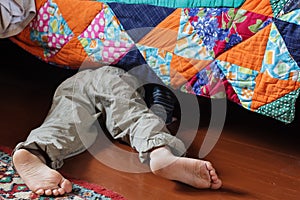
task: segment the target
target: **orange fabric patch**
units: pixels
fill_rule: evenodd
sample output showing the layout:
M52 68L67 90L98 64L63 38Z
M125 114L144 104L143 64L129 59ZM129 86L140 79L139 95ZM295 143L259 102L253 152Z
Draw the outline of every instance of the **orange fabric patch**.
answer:
M44 59L44 49L37 44L37 43L33 41L28 39L29 37L30 39L30 30L28 25L21 33L13 37L10 37L9 39L25 50L34 55L43 59Z
M47 0L35 0L36 11L37 10L38 10L47 2L49 1Z
M51 58L48 59L50 62L59 63L62 65L63 65L67 66L71 68L78 69L82 64L84 60L88 58L88 56L84 50L82 45L79 40L75 37L71 37L73 38L65 44L61 50Z
M175 55L173 55L170 65L170 79L171 79L170 83L172 87L177 88L188 81L191 78L202 69L204 68L212 62L212 60L196 60L182 57Z
M80 34L89 26L91 22L95 17L103 8L103 3L95 1L73 0L72 2L68 1L58 1L56 2L61 13L63 18L65 19L69 27L75 35L76 38L79 34Z
M295 90L300 87L300 82L289 80L280 80L269 76L268 72L264 72L266 73L259 74L256 79L256 83L257 83L252 99L251 110L256 110L260 107L267 104L272 102Z
M233 64L253 70L260 71L264 57L267 44L269 35L271 28L271 24L270 24L254 36L256 37L252 37L233 47L229 50L219 56L217 59L223 61L229 62Z
M273 11L269 0L246 0L243 4L240 9L242 9L256 13L267 16L273 17Z
M163 21L159 24L149 33L141 39L138 43L145 46L149 46L154 47L165 50L169 52L173 52L177 41L179 25L180 25L181 9L177 9Z
M45 57L44 50L40 45L33 41L29 40L30 36L30 31L28 26L18 35L9 39L30 53L41 58L47 62L51 61L59 64L68 66L72 68L76 68L80 67L82 63L87 57L87 55L79 41L78 42L77 36L83 32L99 12L103 7L103 3L85 0L73 0L71 5L69 1L58 1L52 0L57 4L59 8L63 18L66 20L68 25L75 35L72 37L73 38L64 45L54 57L50 58ZM46 0L36 1L36 6L38 9L45 4ZM85 12L88 10L90 12Z

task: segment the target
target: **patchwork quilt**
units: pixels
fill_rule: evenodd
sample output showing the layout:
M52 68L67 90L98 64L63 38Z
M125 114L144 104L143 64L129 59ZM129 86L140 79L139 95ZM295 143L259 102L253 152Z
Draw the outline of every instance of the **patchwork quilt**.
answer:
M226 98L249 110L271 117L286 123L293 122L295 113L295 102L300 91L300 0L161 0L36 0L37 15L25 29L11 40L32 54L49 63L62 67L73 69L79 69L86 60L103 65L113 65L129 70L139 69L136 74L145 79L155 82L160 82L172 88L196 95L212 98Z

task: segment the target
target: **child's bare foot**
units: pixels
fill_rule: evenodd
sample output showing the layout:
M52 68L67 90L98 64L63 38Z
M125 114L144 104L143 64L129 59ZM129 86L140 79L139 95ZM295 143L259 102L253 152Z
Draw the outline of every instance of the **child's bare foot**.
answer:
M150 167L153 173L159 176L163 177L167 179L179 181L192 186L196 188L205 189L203 188L219 189L223 182L219 179L215 170L212 166L210 162L201 160L183 157L177 157L173 155L167 147L162 147L154 150L150 153Z
M36 156L28 151L24 149L20 149L15 152L13 156L13 162L16 169L18 173L30 190L39 195L52 195L56 196L65 194L72 191L72 183L68 180L63 177L59 172L50 168L41 160Z

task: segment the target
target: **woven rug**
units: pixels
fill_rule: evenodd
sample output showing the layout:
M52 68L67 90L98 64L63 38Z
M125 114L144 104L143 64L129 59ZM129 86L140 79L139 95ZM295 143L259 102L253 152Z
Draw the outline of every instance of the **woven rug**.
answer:
M0 147L0 199L5 199L27 200L25 199L32 200L59 200L70 199L79 200L83 199L102 200L125 200L125 198L115 192L109 190L98 185L92 184L87 182L74 179L69 179L73 184L73 189L71 193L63 195L58 197L44 196L39 196L31 192L14 169L11 164L12 159L11 154L12 150L6 147Z

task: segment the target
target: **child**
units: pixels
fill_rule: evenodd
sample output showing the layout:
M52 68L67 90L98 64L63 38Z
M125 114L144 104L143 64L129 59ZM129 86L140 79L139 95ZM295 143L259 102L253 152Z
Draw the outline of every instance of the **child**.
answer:
M139 153L140 162L149 161L150 168L153 173L164 178L185 183L197 188L208 188L217 189L221 187L222 183L218 177L215 170L210 162L201 160L184 157L186 149L182 141L170 134L163 119L154 114L147 106L142 96L143 89L137 79L122 69L110 66L106 66L93 70L85 70L80 72L63 82L57 89L53 98L52 106L43 124L31 132L26 141L19 143L14 150L13 159L14 166L27 186L34 192L41 195L61 195L72 191L72 183L63 177L56 169L61 168L64 159L79 154L88 148L87 143L91 146L97 135L95 124L100 117L105 118L105 126L114 139L119 139L126 142ZM85 139L85 146L81 140Z

